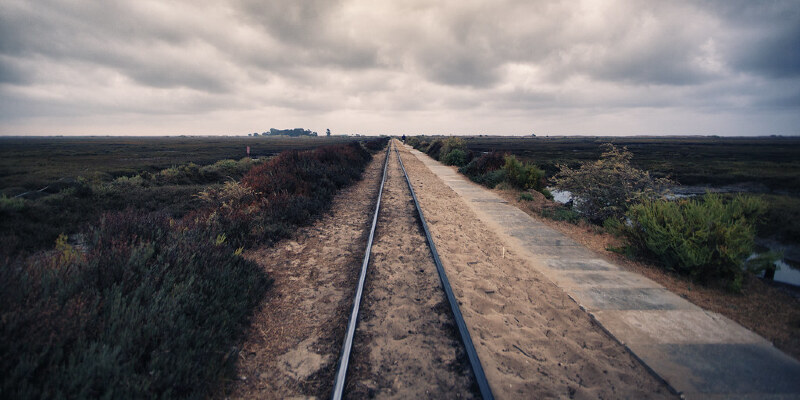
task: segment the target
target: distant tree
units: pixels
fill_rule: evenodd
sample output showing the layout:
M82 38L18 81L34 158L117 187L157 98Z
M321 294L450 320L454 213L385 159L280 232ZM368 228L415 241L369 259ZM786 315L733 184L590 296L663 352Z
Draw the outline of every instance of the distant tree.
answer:
M256 132L251 135L255 137L259 136L259 133Z

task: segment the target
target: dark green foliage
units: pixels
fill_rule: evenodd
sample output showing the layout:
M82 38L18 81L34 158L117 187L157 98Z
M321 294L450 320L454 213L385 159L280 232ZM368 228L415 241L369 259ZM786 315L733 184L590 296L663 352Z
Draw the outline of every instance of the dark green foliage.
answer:
M506 181L514 187L523 190L533 189L537 191L543 189L543 184L544 172L534 165L520 162L512 155L506 155L503 168Z
M519 200L524 201L532 201L534 200L533 196L529 193L527 192L520 193Z
M461 149L454 149L447 153L441 161L447 165L452 165L461 167L465 165L466 163L467 154Z
M523 163L519 161L512 155L494 152L490 152L473 159L466 165L459 169L459 172L465 175L477 183L493 188L499 183L504 181L518 189L524 190L533 189L538 191L542 190L544 173L533 164Z
M368 150L374 152L378 151L385 148L391 137L380 137L380 138L369 140L364 143L364 147Z
M54 250L27 257L5 258L0 273L0 368L4 372L0 380L0 398L206 398L223 377L230 374L237 355L235 346L252 311L268 288L269 279L257 265L241 257L242 245L275 241L303 223L307 223L328 205L335 191L357 179L371 156L359 143L304 151L290 151L252 169L244 176L245 185L233 182L203 191L196 199L202 206L180 219L166 212L127 211L105 214L101 221L84 233L80 251L69 244L66 235L59 235ZM117 182L119 188L138 188L142 182L137 179ZM3 201L1 211L21 211L18 202ZM21 210L28 209L28 201L22 203Z
M432 158L436 160L440 159L441 150L445 143L441 140L435 140L428 145L424 152Z
M318 136L317 132L314 132L310 130L301 128L287 129L280 130L280 129L271 128L268 132L263 132L261 136L283 136L296 137L307 136L314 137Z
M731 282L734 289L738 289L744 270L744 261L752 253L756 222L764 213L766 206L764 202L749 196L738 196L725 203L719 195L707 194L703 198L677 201L655 200L646 200L631 207L626 215L632 222L621 227L622 232L629 240L631 246L638 251L656 258L666 267L691 276L702 281L721 279Z
M419 137L407 137L406 141L405 143L411 146L416 149L418 149L418 147L421 141Z
M459 168L459 172L465 175L473 181L491 188L493 188L505 179L505 172L502 168L505 162L505 153L490 152L473 159L465 166Z
M169 219L161 213L142 214L128 213L108 214L99 226L91 231L87 252L83 255L62 243L61 249L23 262L19 261L0 269L0 310L3 320L0 342L2 370L2 393L9 398L195 398L204 397L222 374L229 371L235 359L229 351L239 338L243 325L269 284L267 277L258 266L236 254L230 245L211 242L199 230L171 229Z

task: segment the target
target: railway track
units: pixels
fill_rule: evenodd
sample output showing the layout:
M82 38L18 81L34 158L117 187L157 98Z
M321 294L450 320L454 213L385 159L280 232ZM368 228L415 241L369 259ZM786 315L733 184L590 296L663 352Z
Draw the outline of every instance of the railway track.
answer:
M385 394L381 397L478 397L493 399L492 394L457 302L451 288L415 193L394 143L390 141L386 151L382 176L369 235L335 378L332 399L340 399L350 392L353 396Z

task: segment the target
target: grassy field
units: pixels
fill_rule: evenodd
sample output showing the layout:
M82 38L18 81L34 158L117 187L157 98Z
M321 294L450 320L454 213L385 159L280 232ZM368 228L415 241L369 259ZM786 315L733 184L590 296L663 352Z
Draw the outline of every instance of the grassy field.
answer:
M596 160L600 154L600 144L608 143L627 147L634 155L632 162L635 167L651 171L655 176L669 176L683 185L707 185L716 186L745 183L761 184L769 191L800 195L800 137L725 138L721 137L541 137L518 138L517 137L466 137L467 146L471 151L481 152L494 150L512 153L522 160L536 163L551 177L558 169L557 164L575 165L580 162Z
M108 180L122 176L134 175L143 171L156 172L166 168L191 162L201 165L210 164L222 159L240 159L246 156L246 147L251 146L251 156L255 158L274 155L285 150L306 150L325 145L352 142L354 138L343 136L326 137L111 137L0 137L0 193L12 196L28 190L40 189L63 178L74 179L79 176L97 180Z
M227 181L239 179L255 162L245 159L247 146L251 147L251 156L264 160L284 150L302 150L352 142L354 138L342 136L327 137L168 137L0 138L0 256L33 251L52 246L59 234L72 235L98 219L105 212L133 209L145 212L163 211L174 218L181 218L202 205L197 196L199 192L221 186Z

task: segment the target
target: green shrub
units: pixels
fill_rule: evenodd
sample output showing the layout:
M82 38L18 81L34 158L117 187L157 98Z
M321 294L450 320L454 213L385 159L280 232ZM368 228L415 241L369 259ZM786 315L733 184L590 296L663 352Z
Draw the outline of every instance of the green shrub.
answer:
M444 156L442 161L447 165L453 165L461 167L461 166L465 165L466 161L466 154L464 150L460 149L453 149L448 153Z
M676 201L656 200L647 200L632 206L626 214L631 221L621 229L633 248L658 260L667 268L689 275L701 281L720 279L730 282L735 290L741 281L744 270L744 261L752 253L756 221L764 213L765 205L761 200L747 196L738 196L725 203L719 195L707 194L701 198Z
M609 218L621 218L629 207L633 204L644 199L653 199L659 197L671 182L666 179L652 179L648 172L637 169L630 165L630 160L633 155L625 147L621 150L610 144L603 144L604 151L598 161L591 163L584 163L576 170L560 164L560 170L553 178L555 186L562 190L570 191L576 197L575 206L587 218L593 222L599 223Z
M539 190L545 197L548 200L553 200L554 198L554 197L551 192L547 189L545 188L543 188Z
M449 137L446 139L442 140L442 146L440 150L438 159L443 162L445 158L452 151L457 149L463 151L466 155L466 143L463 138L455 137Z
M444 145L444 142L441 140L435 140L430 143L424 151L427 155L436 160L440 160L441 150Z
M505 163L503 167L506 181L514 187L524 190L533 189L538 191L542 189L542 180L544 177L544 172L532 164L523 163L518 160L512 154L505 156Z
M488 187L493 188L505 179L505 172L502 168L505 162L505 154L497 152L491 152L480 155L482 156L473 159L463 167L459 168L459 172L465 175L474 182Z

